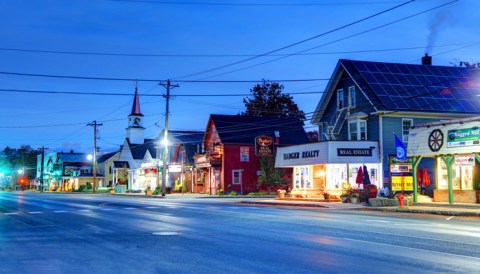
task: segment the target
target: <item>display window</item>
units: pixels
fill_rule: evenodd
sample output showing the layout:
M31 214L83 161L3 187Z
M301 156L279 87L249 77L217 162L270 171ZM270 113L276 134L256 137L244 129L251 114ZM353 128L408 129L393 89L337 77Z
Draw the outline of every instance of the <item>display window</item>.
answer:
M311 189L313 188L312 179L312 167L310 166L299 166L294 168L294 188L299 189Z
M474 170L473 166L456 166L455 163L452 167L452 189L457 190L473 190L473 170ZM448 173L447 168L444 161L440 160L437 165L439 176L438 189L448 189Z

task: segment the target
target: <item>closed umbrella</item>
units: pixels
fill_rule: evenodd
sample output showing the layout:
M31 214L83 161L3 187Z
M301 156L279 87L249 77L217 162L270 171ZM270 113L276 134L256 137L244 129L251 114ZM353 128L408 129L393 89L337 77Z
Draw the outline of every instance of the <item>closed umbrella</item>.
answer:
M365 185L369 185L371 184L367 168L364 164L363 169L363 184Z
M429 177L427 168L424 168L423 171L423 184L426 188L431 183Z
M424 178L424 174L421 168L420 167L417 171L417 183L418 185L422 185L423 183Z
M363 171L361 165L358 170L357 175L355 182L358 184L361 184L363 180Z

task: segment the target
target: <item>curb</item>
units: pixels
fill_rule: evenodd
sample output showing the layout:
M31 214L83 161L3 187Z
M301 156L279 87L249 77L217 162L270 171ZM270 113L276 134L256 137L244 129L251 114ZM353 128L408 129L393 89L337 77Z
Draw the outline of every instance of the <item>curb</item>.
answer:
M363 209L366 210L390 212L408 213L427 214L439 215L448 216L453 216L476 217L480 217L480 212L472 212L452 211L446 210L424 209L417 209L406 207L405 208L391 207L385 208L387 207L367 207Z

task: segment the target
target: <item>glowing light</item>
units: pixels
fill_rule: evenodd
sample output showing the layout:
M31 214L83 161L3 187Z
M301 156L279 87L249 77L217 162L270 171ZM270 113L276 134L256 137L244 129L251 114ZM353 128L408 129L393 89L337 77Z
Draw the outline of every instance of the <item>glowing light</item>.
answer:
M87 156L87 160L91 161L93 159L93 155L92 154L88 154Z

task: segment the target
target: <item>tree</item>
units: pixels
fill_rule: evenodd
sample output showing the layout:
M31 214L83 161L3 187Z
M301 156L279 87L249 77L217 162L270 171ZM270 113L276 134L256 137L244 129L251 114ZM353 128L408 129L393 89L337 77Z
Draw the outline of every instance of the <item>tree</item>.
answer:
M273 188L277 188L288 184L288 181L284 177L284 173L282 169L278 169L274 167L275 163L274 157L262 156L264 157L260 157L260 166L261 174L258 179L258 189L266 188L269 192Z
M320 133L316 130L312 131L307 132L307 135L310 142L318 142L319 134Z
M250 91L253 95L253 98L245 98L243 99L246 109L241 115L275 117L299 117L303 122L306 118L304 112L300 110L293 100L291 96L283 93L284 86L274 82L269 82L263 79L263 82L254 86Z
M23 145L18 149L7 147L1 152L0 159L0 166L4 173L9 173L10 175L15 172L19 169L23 169L25 173L22 175L30 179L34 178L36 174L37 159L37 155L42 151L33 149L27 145Z

